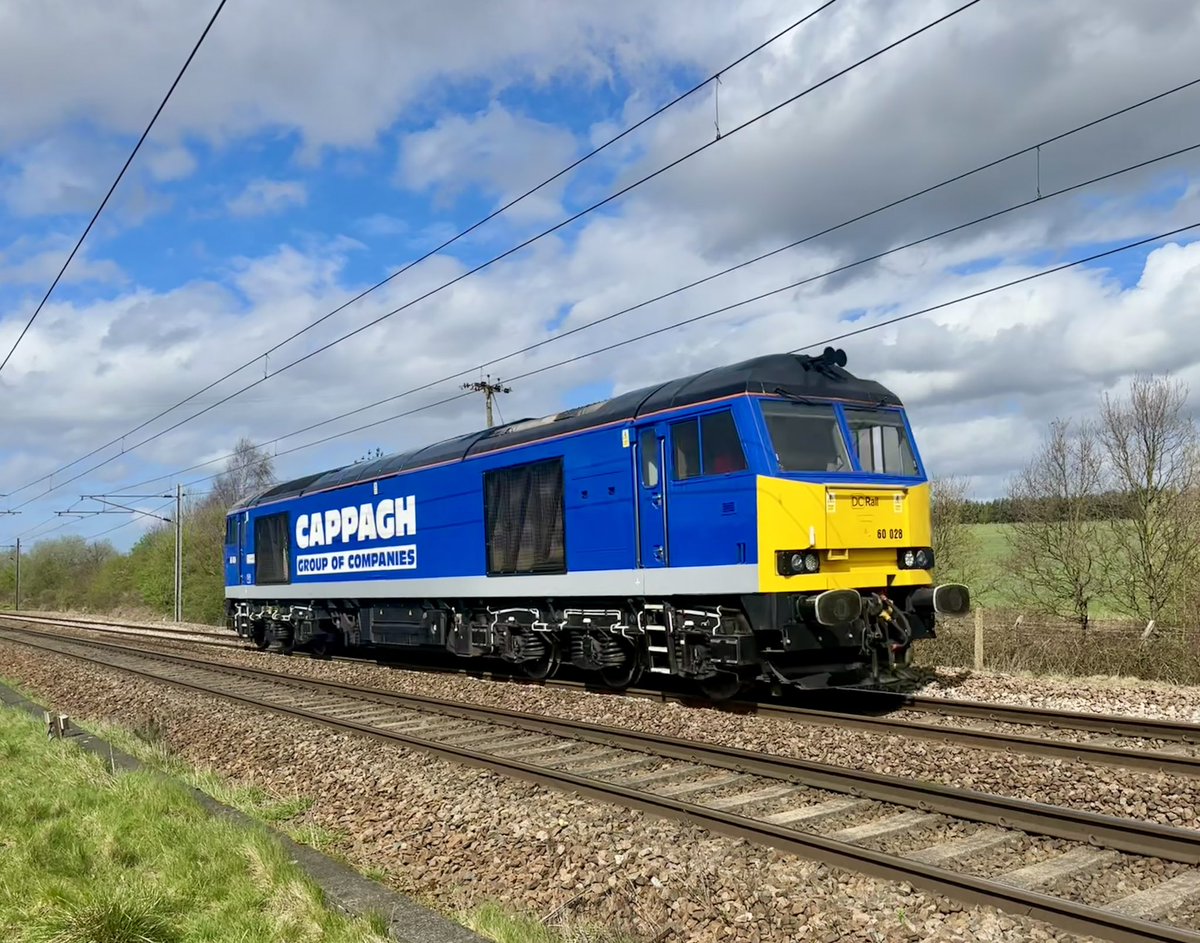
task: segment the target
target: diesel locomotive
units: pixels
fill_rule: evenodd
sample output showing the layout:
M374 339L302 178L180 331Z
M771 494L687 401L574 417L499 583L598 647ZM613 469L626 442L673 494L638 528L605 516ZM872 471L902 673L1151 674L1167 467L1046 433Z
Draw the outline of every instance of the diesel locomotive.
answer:
M332 647L422 650L473 659L501 659L532 678L545 678L566 662L616 689L647 673L691 679L711 696L727 696L755 680L779 687L888 682L910 662L914 641L933 636L937 614L961 614L969 608L968 590L959 584L934 585L928 481L901 400L884 386L848 373L844 352L828 349L821 356L769 355L658 384L542 418L520 420L404 452L284 482L240 503L227 514L225 580L228 625L261 648L328 650Z

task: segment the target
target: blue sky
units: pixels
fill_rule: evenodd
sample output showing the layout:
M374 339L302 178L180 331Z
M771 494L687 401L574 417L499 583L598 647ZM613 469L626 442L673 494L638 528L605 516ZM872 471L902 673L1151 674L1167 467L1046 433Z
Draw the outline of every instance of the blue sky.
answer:
M1183 0L1146 12L1119 1L1055 0L1032 13L1034 30L1016 30L997 5L982 4L547 238L138 449L105 451L65 473L57 470L250 359L485 215L797 18L794 6L770 2L551 7L527 1L493 8L451 4L413 14L376 0L337 5L308 0L303 15L280 22L253 5L229 7L53 300L0 378L0 489L23 514L0 520L0 540L107 530L111 519L64 524L54 514L86 493L109 492L155 476L202 491L207 470L180 470L225 454L240 435L260 442L461 371L654 296L1198 75L1200 14ZM1054 415L1083 413L1138 371L1163 370L1200 383L1200 342L1190 342L1200 252L1191 235L865 335L848 345L851 369L883 379L910 403L925 459L935 472L969 476L977 495L995 495ZM538 415L732 359L790 348L1199 219L1198 159L1189 155L739 309L521 382L499 405L504 418ZM192 6L162 0L148 19L123 0L102 17L52 2L18 4L0 44L0 82L27 92L0 103L0 344L6 350L99 200L208 14ZM1014 163L721 279L487 369L510 377L825 271L1028 198L1029 167ZM269 371L435 287L714 137L711 86L560 181L271 356ZM954 6L925 0L899 14L883 0L845 0L722 77L721 127L730 128ZM1200 92L1193 88L1043 151L1044 186L1063 186L1186 146ZM375 447L394 451L479 426L483 403L464 398L279 458L283 476L344 464ZM453 381L280 443L280 450L453 396ZM264 374L262 361L127 441L126 446ZM119 32L124 55L109 60L91 54L97 35ZM110 535L122 547L139 537L136 523ZM1075 27L1085 10L1094 28L1084 36ZM103 468L63 483L102 458Z

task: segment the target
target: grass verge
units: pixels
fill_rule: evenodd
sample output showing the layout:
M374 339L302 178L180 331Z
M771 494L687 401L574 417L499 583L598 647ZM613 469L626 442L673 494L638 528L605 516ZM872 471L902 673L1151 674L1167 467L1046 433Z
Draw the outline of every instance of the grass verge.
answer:
M337 943L376 943L383 940L380 922L349 919L326 908L320 891L287 857L272 836L210 817L181 785L149 773L110 773L101 760L64 742L47 742L38 723L21 712L4 707L0 712L0 939L17 943L232 943L250 940Z
M284 922L269 923L272 932L259 934L260 925L230 927L227 935L210 935L203 925L182 924L176 919L189 900L138 884L132 874L117 882L138 892L118 899L112 913L121 935L108 934L107 925L96 925L91 911L74 935L12 935L9 909L25 892L19 883L9 886L7 863L0 867L0 940L15 943L161 943L196 940L214 943L266 939L282 943L314 941L325 943L380 943L387 938L381 921L343 921L346 927L331 933L321 921L298 919L313 906L320 908L320 892L283 858L278 845L265 833L255 839L274 851L268 855L253 849L243 856L251 875L272 877L282 865L290 869L278 890L259 897L267 913L292 913ZM153 723L133 729L108 722L88 719L84 725L102 739L139 760L143 764L289 835L293 840L338 858L337 846L348 837L304 820L313 800L299 795L279 795L258 786L233 783L212 769L197 767L170 751L160 728ZM456 907L447 915L484 938L499 943L632 943L633 938L596 925L557 915L552 922L490 901ZM205 815L180 786L146 774L108 774L104 764L61 743L45 743L39 724L32 723L33 746L62 756L68 763L82 763L96 783L113 785L126 776L166 785L201 816ZM9 742L9 724L31 727L23 714L0 708L0 790L6 790ZM9 846L7 806L0 800L0 861ZM386 871L374 867L358 868L362 874L385 885L392 883ZM37 693L8 678L0 680L36 701ZM127 791L114 797L118 802L134 797ZM423 903L432 909L445 909L429 899ZM73 803L67 795L60 801L65 809ZM12 748L26 753L30 744ZM129 812L139 815L134 801Z

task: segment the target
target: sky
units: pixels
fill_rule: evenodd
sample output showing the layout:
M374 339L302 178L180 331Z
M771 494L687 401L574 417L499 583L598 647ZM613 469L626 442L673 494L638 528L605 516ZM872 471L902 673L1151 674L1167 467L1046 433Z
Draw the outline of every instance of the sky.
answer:
M1200 77L1200 6L1189 0L984 0L839 77L823 81L954 9L964 0L839 0L731 69L730 64L822 3L612 0L603 4L363 0L230 0L100 220L0 378L0 509L0 545L71 533L131 545L149 522L55 516L89 494L201 494L239 437L268 445L281 477L294 477L470 431L483 425L483 399L459 389L486 372L513 387L497 404L503 420L537 416L738 359L807 346L1137 240L1200 223L1200 150L1157 159L1200 143L1200 83L1039 148L1031 146ZM850 370L880 380L905 400L930 474L966 476L976 497L999 496L1055 417L1083 416L1138 372L1170 373L1200 391L1200 228L845 339ZM7 0L0 14L0 147L0 351L8 352L216 7L176 0ZM426 260L411 264L718 71L704 88ZM1021 150L1000 165L848 225L839 224ZM802 239L802 244L652 304L641 303ZM345 303L402 267L408 270L354 303ZM562 226L566 220L634 183L635 187ZM773 292L675 329L670 325ZM230 374L179 409L152 417ZM663 327L655 336L592 353Z

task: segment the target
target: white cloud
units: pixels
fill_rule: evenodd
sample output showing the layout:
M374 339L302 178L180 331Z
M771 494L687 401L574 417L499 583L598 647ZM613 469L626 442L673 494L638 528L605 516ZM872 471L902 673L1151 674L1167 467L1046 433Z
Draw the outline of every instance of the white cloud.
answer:
M527 80L543 84L564 75L583 83L605 81L618 70L627 74L659 67L658 53L670 48L670 58L706 64L715 51L726 57L746 40L713 29L728 8L721 2L644 4L637 0L622 0L597 6L515 0L502 6L455 0L415 9L382 0L348 0L339 4L300 0L282 17L274 4L253 0L226 8L159 122L158 141L194 132L217 140L274 128L298 128L308 145L366 146L405 109L437 97L448 83L482 80L499 90ZM0 146L39 138L64 122L82 119L128 134L140 132L211 12L207 8L176 3L173 14L148 15L144 0L116 0L99 8L82 8L68 0L21 0L6 7L0 38L0 88L28 91L0 97ZM761 22L772 5L759 0L738 16L752 36L788 15L773 11ZM96 59L96 49L121 49L121 56Z
M307 189L302 182L291 180L280 180L259 179L249 182L242 191L227 202L226 207L230 214L237 217L256 217L276 214L296 206L304 206L307 202L308 196Z
M113 149L99 142L78 137L69 137L59 140L46 140L9 157L15 170L0 178L0 194L11 213L18 217L31 217L35 215L92 212L111 182L111 177L120 166Z
M42 289L48 286L58 272L71 250L77 237L64 234L58 234L40 238L22 236L0 251L0 284L24 286L30 285ZM64 283L94 282L100 284L119 284L126 281L125 273L117 263L110 259L91 259L86 245L75 257L63 277Z
M435 190L444 202L449 202L474 185L501 204L530 189L569 163L577 148L573 136L566 129L515 113L494 102L487 111L471 116L447 115L427 130L411 133L403 139L397 179L411 190ZM562 186L549 186L510 211L518 218L562 213L557 197Z
M376 213L356 221L353 227L365 235L372 237L383 237L409 234L412 229L411 225L404 219L384 213Z
M162 182L182 180L192 174L197 169L197 160L186 147L177 145L151 147L144 157L150 171L155 180Z
M572 230L560 233L268 382L97 474L115 485L222 452L242 433L260 441L546 338L550 323L574 327L826 226L1191 77L1200 55L1200 8L1186 1L1144 5L1055 0L1014 21L1003 6L985 4L657 179ZM468 185L499 201L565 164L578 145L567 129L501 106L464 117L446 106L456 81L474 77L496 90L564 79L634 86L624 113L636 119L666 97L667 80L725 62L796 14L778 4L661 4L440 6L419 17L385 4L303 5L274 30L255 27L272 12L258 0L231 6L164 119L165 146L188 131L222 138L271 127L316 145L368 145L406 109L429 126L401 141L400 182L449 197ZM1200 245L1159 248L1131 288L1099 270L1072 270L847 341L852 370L880 378L909 402L931 470L972 475L981 494L997 493L1054 415L1079 414L1137 370L1172 371L1200 387ZM87 451L335 307L365 287L347 255L358 246L332 238L319 245L282 246L243 260L210 260L229 285L201 279L171 288L128 287L105 300L52 304L0 380L0 401L20 395L0 457L0 491ZM1193 222L1200 207L1200 163L1175 162L1176 201L1144 199L1159 171L1121 179L1079 197L1048 200L996 222L517 383L502 404L504 416L541 415L572 402L570 391L611 381L619 391L761 353L788 349L1037 270L1026 254L1072 255L1078 246ZM1034 160L1025 159L489 370L504 378L708 311L1003 207L1035 192ZM906 5L845 2L723 80L720 102L724 130L950 7L942 0ZM127 132L142 117L148 74L166 73L198 24L165 17L133 23L122 6L112 16L139 52L92 84L47 76L35 110L25 101L0 101L0 141L27 141L80 108ZM1042 151L1042 189L1058 187L1188 143L1198 89ZM390 452L480 426L481 403L465 399L279 460L285 476L345 463L377 444ZM604 168L632 180L713 136L712 95L707 93L631 137ZM436 256L270 358L269 370L463 272L462 261ZM402 217L378 198L348 231L394 239L365 266L389 271L458 226L417 213ZM297 197L285 181L263 179L238 196L253 211ZM458 392L453 383L362 414L353 423L395 414ZM65 172L39 190L44 206L81 183ZM57 59L72 63L77 21L67 17ZM19 312L0 310L0 350L16 336ZM25 45L42 6L30 2L17 16ZM344 423L283 442L282 449L350 425ZM202 407L235 386L228 382L195 402ZM33 256L33 248L0 261L12 267ZM241 383L262 375L261 361L238 376ZM0 30L0 53L21 50ZM77 26L105 29L83 10ZM546 214L561 194L529 209Z

